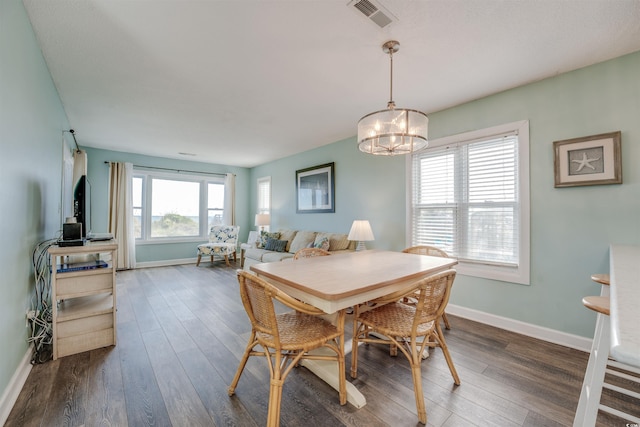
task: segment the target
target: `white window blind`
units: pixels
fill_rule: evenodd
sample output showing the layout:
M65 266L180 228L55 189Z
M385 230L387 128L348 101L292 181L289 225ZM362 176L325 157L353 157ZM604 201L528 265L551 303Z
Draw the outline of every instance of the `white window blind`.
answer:
M412 187L411 236L413 245L423 244L439 247L463 262L517 267L520 262L519 244L520 212L518 161L518 135L512 132L428 149L413 156L412 175Z
M271 177L265 177L257 179L257 194L258 198L257 203L257 213L264 214L270 213L271 197Z

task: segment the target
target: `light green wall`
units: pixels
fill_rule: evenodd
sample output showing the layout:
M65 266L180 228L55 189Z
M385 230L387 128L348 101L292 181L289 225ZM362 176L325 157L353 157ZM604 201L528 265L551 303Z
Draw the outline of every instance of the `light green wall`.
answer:
M640 152L640 52L515 89L452 109L431 115L431 136L436 137L527 118L530 123L531 255L531 286L516 286L500 282L462 277L457 280L452 302L463 306L586 337L593 336L595 315L581 305L581 297L600 293L599 286L590 281L591 273L608 272L608 248L611 243L640 244L640 177L637 170ZM610 132L622 130L623 184L554 189L553 141Z
M640 178L636 167L640 157L640 52L511 90L430 115L430 138L435 138L522 120L529 120L530 131L531 223L531 286L460 276L456 280L450 303L588 338L593 335L595 316L581 305L583 295L598 294L600 289L588 279L591 273L608 272L608 248L610 243L640 244ZM256 205L255 182L258 177L272 176L273 229L292 228L347 232L353 219L370 219L376 239L370 247L381 249L401 250L406 244L406 164L403 158L379 158L358 153L354 138L336 143L260 166L252 170L251 212L255 213ZM554 189L553 141L608 132L622 130L623 172L624 184ZM336 214L295 214L295 170L328 162L336 162Z
M60 211L62 148L62 130L70 127L21 1L17 0L0 0L0 137L2 152L0 159L0 232L4 244L0 246L0 289L2 293L0 300L0 342L3 346L0 358L0 397L27 351L28 330L25 326L25 316L34 287L34 278L31 262L32 251L38 242L55 237L61 225Z
M400 249L404 247L405 237L404 227L405 221L405 157L382 158L362 155L356 148L355 138L350 138L297 155L289 157L252 169L251 213L255 216L257 203L256 180L261 177L271 176L272 188L272 214L271 231L285 228L348 233L354 219L369 219L376 241L367 243L367 247L381 249ZM296 171L302 169L331 162L335 162L335 213L315 213L297 214L295 193Z
M92 221L92 232L106 232L108 228L108 176L109 168L105 161L131 162L135 165L214 173L234 173L236 177L236 222L241 228L241 240L245 241L249 230L248 215L248 204L249 170L245 168L147 156L142 155L83 147L87 154L87 176L91 183L92 201L91 211ZM145 245L136 245L136 261L140 263L172 260L176 259L195 258L197 243L191 242Z

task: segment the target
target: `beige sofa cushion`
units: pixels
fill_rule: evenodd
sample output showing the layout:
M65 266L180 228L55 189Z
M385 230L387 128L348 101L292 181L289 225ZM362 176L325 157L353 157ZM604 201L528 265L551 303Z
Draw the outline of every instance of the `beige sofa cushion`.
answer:
M349 248L350 241L348 239L348 234L332 233L317 233L314 243L320 242L324 237L328 238L329 242L329 251L345 250Z
M284 240L288 242L285 249L285 253L290 251L290 247L297 233L297 230L281 230L279 231L280 235L280 240Z
M289 248L289 253L294 253L301 249L306 247L314 242L316 236L316 232L308 231L298 231L295 236Z
M263 262L278 262L293 257L293 254L285 252L276 252L268 251L262 255L261 260Z
M270 252L263 249L253 247L255 248L250 248L246 249L245 254L245 258L249 258L254 259L258 261L261 261L264 254L268 252Z

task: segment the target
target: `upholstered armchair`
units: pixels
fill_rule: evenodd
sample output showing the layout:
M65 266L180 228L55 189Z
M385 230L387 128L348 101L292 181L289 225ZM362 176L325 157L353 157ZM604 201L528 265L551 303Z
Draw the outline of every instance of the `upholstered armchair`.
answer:
M237 256L236 252L239 230L240 226L233 226L220 225L210 227L209 242L204 244L198 245L197 250L197 261L196 266L199 266L201 259L203 255L211 257L211 262L214 262L214 256L218 256L223 257L227 265L230 266L229 260L229 256L233 254L234 262L237 261Z

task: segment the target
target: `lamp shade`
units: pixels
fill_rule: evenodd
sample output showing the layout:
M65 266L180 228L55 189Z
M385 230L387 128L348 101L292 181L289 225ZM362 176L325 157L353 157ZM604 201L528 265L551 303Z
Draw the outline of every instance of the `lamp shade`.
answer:
M255 225L258 226L266 226L270 224L270 215L268 214L256 214L255 217Z
M374 241L374 236L370 224L368 220L355 220L352 225L351 229L348 236L348 239L354 241Z

